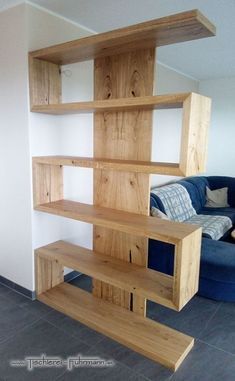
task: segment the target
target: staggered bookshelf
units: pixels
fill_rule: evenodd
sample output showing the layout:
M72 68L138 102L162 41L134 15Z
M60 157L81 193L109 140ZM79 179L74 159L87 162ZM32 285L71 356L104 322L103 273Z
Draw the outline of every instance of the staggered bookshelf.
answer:
M150 358L174 370L180 365L194 344L193 338L146 318L146 300L148 299L179 312L198 290L201 235L201 228L172 221L163 221L149 216L150 174L186 176L205 171L207 140L211 102L209 98L195 93L172 94L157 96L153 95L156 47L164 45L213 36L216 28L199 11L195 10L53 46L29 53L31 112L57 115L92 112L94 116L94 157L53 156L33 157L34 208L38 211L53 214L93 224L93 249L89 250L63 241L55 242L35 250L37 299L105 334ZM180 159L178 163L163 163L151 162L152 119L153 110L179 108L183 109ZM94 59L94 100L89 102L61 103L61 74L60 65ZM90 205L63 199L63 166L92 168L94 173L94 203ZM148 256L148 237L175 245L174 276L169 276L147 268ZM65 266L93 277L92 294L65 283L63 273Z

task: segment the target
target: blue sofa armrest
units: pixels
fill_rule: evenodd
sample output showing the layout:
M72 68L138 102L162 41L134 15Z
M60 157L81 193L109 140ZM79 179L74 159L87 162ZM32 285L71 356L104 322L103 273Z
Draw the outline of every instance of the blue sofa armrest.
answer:
M228 187L228 202L230 206L231 207L235 207L235 179L234 177L218 176L209 176L207 178L209 185L210 189L213 190L225 187Z

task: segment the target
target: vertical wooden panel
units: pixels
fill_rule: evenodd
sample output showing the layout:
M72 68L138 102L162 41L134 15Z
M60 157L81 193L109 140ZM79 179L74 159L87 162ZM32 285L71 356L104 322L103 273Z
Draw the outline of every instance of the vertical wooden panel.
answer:
M182 309L185 304L196 294L198 290L199 278L199 273L201 250L201 239L202 231L199 227L195 232L190 235L182 240L175 248L174 272L173 293L173 302L178 309Z
M55 201L63 199L63 168L58 165L47 165L43 164L33 163L33 190L34 206L35 206L49 202Z
M35 255L35 259L36 265L35 267L36 271L36 291L37 295L39 295L44 292L61 283L64 281L64 270L63 266L62 266L55 261L51 261L44 258L42 258L38 255Z
M110 112L95 114L94 119L94 156L100 158L130 159L137 160L151 160L152 120L152 111L137 110L129 112ZM134 97L152 95L153 89L155 54L154 49L134 52L103 58L95 59L95 100L125 97ZM145 215L149 215L150 176L146 174L117 172L106 170L94 170L94 204L115 209L123 210ZM94 250L120 258L126 261L146 266L148 239L137 237L107 229L94 226ZM131 308L138 313L145 315L145 299L133 297L128 293L94 279L93 286L93 294L127 308Z
M60 67L59 65L33 58L29 55L29 64L30 86L30 98L31 106L36 105L53 104L60 103L61 99L61 78Z
M211 103L211 99L197 94L193 93L183 102L183 120L181 142L180 165L180 169L185 176L194 175L198 173L205 172L206 168L208 139L208 134L210 119Z

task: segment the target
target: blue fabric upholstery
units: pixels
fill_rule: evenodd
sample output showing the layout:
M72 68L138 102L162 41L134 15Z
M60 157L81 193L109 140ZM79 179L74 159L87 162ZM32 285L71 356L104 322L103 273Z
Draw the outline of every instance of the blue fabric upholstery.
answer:
M233 243L224 242L225 235L219 242L208 238L202 238L201 257L200 267L199 290L198 294L215 300L235 302L235 241L230 240ZM187 190L189 194L196 212L205 215L215 215L228 216L233 221L233 228L235 228L235 178L217 176L203 177L200 176L187 178L177 182L184 186ZM158 271L171 275L173 274L174 262L174 247L173 245L149 239L149 267ZM228 202L231 208L205 208L206 198L206 186L213 190L219 188L228 187ZM156 195L151 195L150 204L158 208L165 213L164 207Z
M180 184L176 183L157 188L154 188L151 193L156 195L161 201L165 210L166 214L170 219L175 221L182 222L188 219L196 214L196 212L192 205L191 199L189 194L185 188L185 187Z

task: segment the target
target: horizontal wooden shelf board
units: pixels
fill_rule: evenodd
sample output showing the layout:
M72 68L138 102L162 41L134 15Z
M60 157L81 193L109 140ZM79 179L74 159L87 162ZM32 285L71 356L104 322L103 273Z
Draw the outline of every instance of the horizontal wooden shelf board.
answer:
M126 98L114 99L80 102L66 103L42 105L33 105L31 109L32 112L51 114L55 115L72 114L83 113L104 112L125 111L129 111L143 109L148 110L159 109L166 109L181 108L185 99L191 94L189 93L184 93L180 94L173 94L139 97Z
M169 243L176 244L200 228L195 225L185 224L177 222L164 220L161 219L138 214L86 204L68 200L61 200L52 202L36 206L35 210L57 215L78 220L100 226L139 236L147 237Z
M30 53L32 57L44 60L58 64L68 64L111 55L115 54L119 54L139 49L146 49L151 47L160 46L198 39L215 35L215 27L210 21L197 10L193 10L169 16L154 20L149 21L123 28L100 34L94 35L65 43L38 50Z
M36 255L38 255L49 260L55 260L62 265L100 280L158 303L176 310L177 309L172 302L173 294L173 281L172 277L162 273L140 266L123 261L114 257L102 254L62 241L56 242L40 248L36 250Z
M97 169L106 170L113 170L127 172L145 173L152 174L162 174L176 176L182 176L182 173L178 165L180 164L174 163L151 162L132 160L124 160L114 159L98 158L84 157L62 156L43 156L39 157L33 157L33 163L36 164L54 165L67 166L81 167Z
M50 306L98 331L142 354L174 370L176 370L194 345L194 339L186 335L176 331L168 327L133 313L123 308L97 298L86 292L80 289L65 283L63 283L40 295L39 294L38 299Z

